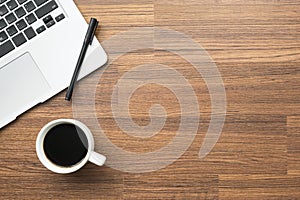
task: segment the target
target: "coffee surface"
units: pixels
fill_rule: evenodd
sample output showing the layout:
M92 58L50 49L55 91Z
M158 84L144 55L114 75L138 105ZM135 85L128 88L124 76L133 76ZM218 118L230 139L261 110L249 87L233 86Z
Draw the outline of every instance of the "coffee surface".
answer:
M65 167L69 167L75 165L85 158L88 151L88 141L85 134L80 128L75 125L71 124L59 124L51 129L47 134L44 139L43 147L46 155L49 160L55 164L61 166Z

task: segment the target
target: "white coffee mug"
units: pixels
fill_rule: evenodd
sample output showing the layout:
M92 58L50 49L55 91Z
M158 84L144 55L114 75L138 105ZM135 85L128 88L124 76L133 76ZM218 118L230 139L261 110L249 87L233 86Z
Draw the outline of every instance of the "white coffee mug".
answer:
M36 142L36 149L37 155L42 164L48 169L56 173L64 174L69 173L75 172L81 168L89 161L99 166L101 166L105 163L106 157L94 151L94 141L93 136L91 132L86 125L85 126L82 122L72 119L59 119L50 122L43 127L39 133ZM84 133L87 139L88 143L87 152L84 158L79 162L74 165L66 167L55 164L47 158L47 157L44 150L44 139L48 132L53 128L60 124L71 124L75 125L81 129Z

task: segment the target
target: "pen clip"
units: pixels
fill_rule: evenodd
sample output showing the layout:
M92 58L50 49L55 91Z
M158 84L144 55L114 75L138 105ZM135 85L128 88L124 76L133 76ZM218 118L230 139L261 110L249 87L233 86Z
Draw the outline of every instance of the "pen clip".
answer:
M97 19L96 22L94 23L96 23L94 27L93 33L89 43L90 43L91 46L97 29L99 21L98 23Z

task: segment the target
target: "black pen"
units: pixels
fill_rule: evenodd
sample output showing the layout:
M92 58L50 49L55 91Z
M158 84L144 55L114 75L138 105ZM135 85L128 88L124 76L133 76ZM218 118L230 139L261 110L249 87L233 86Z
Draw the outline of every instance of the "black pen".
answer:
M76 66L70 85L68 88L65 99L66 100L70 101L72 97L72 95L74 88L76 81L77 83L78 76L80 72L81 67L83 62L88 48L92 43L94 37L98 24L98 23L97 19L93 18L91 18L89 25L84 41Z

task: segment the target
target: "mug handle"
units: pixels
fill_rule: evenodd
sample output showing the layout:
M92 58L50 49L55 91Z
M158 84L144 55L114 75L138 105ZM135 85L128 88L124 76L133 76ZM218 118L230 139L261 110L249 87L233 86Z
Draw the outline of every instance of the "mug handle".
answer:
M90 157L89 156L89 161L99 166L101 166L105 163L106 159L106 157L94 151L92 151Z

